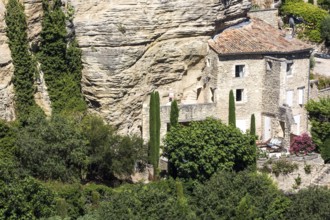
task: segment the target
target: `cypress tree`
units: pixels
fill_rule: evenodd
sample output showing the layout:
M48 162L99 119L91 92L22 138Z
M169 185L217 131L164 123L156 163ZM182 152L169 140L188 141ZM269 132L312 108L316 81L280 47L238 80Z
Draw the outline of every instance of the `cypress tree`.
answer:
M256 129L255 120L255 116L253 113L251 116L250 132L251 135L255 136L256 134Z
M155 104L155 94L153 91L150 95L149 114L149 156L149 163L150 163L155 166L155 159L156 151L155 147L156 139L156 123Z
M14 74L13 81L15 92L15 105L18 117L21 122L24 122L28 115L36 105L34 98L34 77L36 73L36 65L29 50L27 32L27 26L26 17L24 13L24 9L23 5L16 0L9 0L6 6L7 12L5 17L6 25L7 25L6 32L7 36L9 40L9 47L11 51L12 58L14 67Z
M154 167L154 174L157 175L157 170L159 161L160 149L160 110L159 93L157 92L152 92L150 96L149 120L149 163L151 163Z
M159 161L160 149L160 129L161 125L160 114L160 99L158 91L156 91L155 94L155 109L156 127L156 140L155 147L156 145L155 156L155 160L157 168L158 168Z
M82 111L86 109L86 104L82 97L80 84L82 67L81 56L81 51L78 47L78 43L74 40L71 42L67 40L66 23L66 17L61 8L61 0L55 0L51 1L47 0L43 0L43 7L44 15L42 24L41 41L41 50L39 58L41 64L41 68L44 74L50 98L52 103L53 112L70 111Z
M178 124L179 111L178 106L176 100L175 100L171 102L170 120L170 127L176 127Z
M228 121L229 125L236 127L236 119L235 106L235 102L234 95L232 90L230 90L229 97L229 112Z

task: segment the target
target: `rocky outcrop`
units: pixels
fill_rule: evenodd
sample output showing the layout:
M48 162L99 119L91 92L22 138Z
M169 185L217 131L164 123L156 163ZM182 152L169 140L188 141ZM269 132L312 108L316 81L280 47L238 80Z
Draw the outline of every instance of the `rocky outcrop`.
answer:
M99 114L116 127L123 133L133 133L140 132L142 125L142 105L148 103L148 94L155 89L161 93L161 104L167 104L169 90L173 91L177 97L190 99L196 95L196 86L205 72L206 61L209 51L207 40L223 28L241 21L245 16L251 4L246 0L237 0L231 1L221 0L90 0L67 0L62 3L67 7L73 6L75 10L75 16L73 21L75 34L83 51L84 70L83 71L82 90L89 104L91 111ZM14 118L13 109L13 88L11 81L13 70L8 45L6 44L4 16L4 0L0 0L0 97L0 117L10 119ZM23 0L29 28L28 33L33 51L38 48L38 36L41 30L42 9L41 0Z
M14 95L12 82L13 68L10 51L9 47L7 43L8 40L6 36L5 26L5 5L3 1L0 1L0 119L11 120L15 119L14 106Z
M68 1L76 10L74 21L76 35L83 52L83 59L84 65L82 86L83 92L93 112L97 112L118 128L123 133L134 133L139 132L142 126L142 107L144 103L148 103L148 94L155 89L160 92L162 105L168 102L168 92L170 88L178 95L184 93L184 89L194 85L202 75L205 67L205 59L208 53L207 40L221 29L229 25L242 20L250 6L248 1L236 0L232 1L220 0L103 0L97 1L74 0Z

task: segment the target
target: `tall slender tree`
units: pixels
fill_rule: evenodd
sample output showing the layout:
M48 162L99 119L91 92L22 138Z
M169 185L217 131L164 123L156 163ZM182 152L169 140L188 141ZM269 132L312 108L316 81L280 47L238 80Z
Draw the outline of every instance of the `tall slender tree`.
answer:
M235 102L234 95L232 90L230 90L229 97L229 110L228 121L229 125L236 127L236 119L235 106Z
M149 159L149 163L150 163L155 166L155 159L156 151L155 147L156 139L156 123L155 100L155 94L153 91L150 95L149 110L149 154L148 152Z
M160 99L158 91L156 91L155 94L155 109L156 127L156 141L155 145L156 147L155 156L155 160L157 168L158 168L159 161L160 149L160 129L161 125L160 112Z
M43 0L43 9L44 15L42 24L40 53L39 60L41 63L41 69L44 73L45 79L47 85L50 98L52 103L53 112L70 111L81 111L85 110L86 106L82 96L80 86L82 65L81 56L81 50L79 49L77 41L73 40L73 41L68 40L66 26L67 17L62 10L61 5L62 5L61 0Z
M255 120L255 116L253 113L251 116L250 132L251 135L255 136L256 134L256 129Z
M170 127L176 127L178 125L179 111L177 103L177 101L175 100L171 102L170 120Z
M152 92L150 96L149 120L149 161L154 167L154 174L157 175L160 151L160 108L159 93L157 92Z
M9 48L10 48L13 61L14 69L14 74L13 81L15 92L15 101L17 114L19 119L24 121L27 116L36 104L34 100L34 79L36 71L36 66L31 54L29 50L28 42L26 17L24 13L24 9L23 5L16 0L9 0L6 6L7 12L5 17L6 25L7 25L6 32L7 36L9 40Z

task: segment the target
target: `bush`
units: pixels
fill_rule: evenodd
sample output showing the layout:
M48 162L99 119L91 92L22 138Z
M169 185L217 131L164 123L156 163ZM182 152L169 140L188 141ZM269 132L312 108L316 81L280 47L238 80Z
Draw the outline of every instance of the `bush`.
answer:
M197 216L201 219L222 219L226 220L235 219L240 219L244 220L249 219L285 219L284 215L290 204L290 201L282 195L267 175L245 171L237 173L221 171L211 177L212 178L203 185L202 184L198 185L194 191L192 196L193 204L196 209Z
M328 137L321 146L321 156L325 163L330 163L330 137Z
M291 205L286 213L286 219L298 219L302 220L317 219L330 219L330 212L328 211L330 206L330 190L323 188L319 188L315 187L315 188L302 189L296 193L289 196L290 199L292 200Z
M310 100L305 107L307 109L312 126L311 131L313 141L316 145L316 150L319 151L322 145L329 136L330 132L330 98L322 98L318 101Z
M320 30L321 20L322 22L327 15L328 15L327 11L321 9L316 6L304 2L300 2L290 1L291 2L286 2L281 9L283 15L287 16L292 15L303 18L306 23L307 24L302 24L303 28L302 27L303 32L301 33L303 38L306 38L314 42L319 42L322 40ZM300 35L299 32L298 35Z
M293 171L298 169L298 165L296 163L292 163L284 159L282 159L277 161L272 164L272 171L277 177L281 174L286 175L293 172Z
M321 23L321 33L322 37L327 43L328 45L330 42L330 16L327 16ZM330 1L329 2L330 4Z
M312 139L307 133L303 133L302 135L294 137L293 143L290 147L290 153L295 153L296 155L300 153L304 153L306 155L307 153L311 153L314 149L315 151L315 145L312 140Z
M242 134L239 129L237 129L232 126L228 126L215 119L210 118L204 121L193 122L188 126L181 126L172 128L167 134L164 141L165 147L165 154L168 156L170 164L174 167L171 176L189 179L195 179L203 181L211 177L212 174L221 169L233 169L237 171L242 170L251 165L254 166L256 159L256 150L254 138L253 136Z
M304 170L306 174L310 174L311 172L311 171L312 168L310 164L305 163L304 168Z

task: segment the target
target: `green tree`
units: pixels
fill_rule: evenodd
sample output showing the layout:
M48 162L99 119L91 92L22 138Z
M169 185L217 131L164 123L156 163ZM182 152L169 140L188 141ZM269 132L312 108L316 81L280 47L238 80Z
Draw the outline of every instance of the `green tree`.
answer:
M286 219L285 214L290 205L290 200L286 198L277 188L272 181L267 175L248 171L236 172L220 171L213 175L210 180L202 184L198 184L196 188L194 189L192 199L191 197L193 207L195 207L197 216L201 219L222 219L226 220L237 219Z
M330 212L328 211L330 206L330 190L324 188L310 187L312 188L302 189L298 193L290 195L289 197L292 201L290 206L286 213L286 219L299 219L303 220L316 219L330 219Z
M76 39L71 42L67 40L66 23L67 19L61 8L61 1L59 0L47 1L49 0L43 0L43 7L44 15L42 23L41 40L41 51L39 55L39 59L41 63L41 68L44 74L49 94L52 104L53 112L82 111L86 109L86 105L82 97L80 85L82 65L81 58L81 51L78 47Z
M321 35L324 40L325 38L326 43L330 45L330 15L328 15L321 23ZM329 1L329 6L330 4L330 0Z
M318 42L322 41L320 29L320 25L321 23L328 14L327 11L324 10L314 5L300 1L288 1L281 7L281 11L283 15L287 16L292 15L303 18L305 22L305 24L301 24L302 28L298 28L298 37L303 38L305 38L313 42Z
M256 149L254 143L254 137L243 134L237 129L232 126L227 126L216 120L210 118L204 121L193 122L188 126L181 126L172 128L167 134L165 140L165 152L170 162L173 166L172 176L188 179L196 179L202 181L209 179L212 175L219 170L226 169L233 169L237 171L242 170L255 163L256 157Z
M56 115L55 115L49 120L45 119L43 115L37 114L30 117L27 126L20 128L16 142L17 148L17 155L22 166L32 175L41 179L46 180L50 179L66 181L80 180L86 171L87 166L86 139L79 130L79 126L76 121Z
M330 137L329 137L326 139L325 140L321 146L320 150L321 152L322 159L323 159L325 163L330 163Z
M236 121L235 104L235 100L234 95L232 90L230 90L229 97L229 109L228 124L232 126L236 127Z
M179 113L179 109L177 103L176 99L175 101L174 99L171 103L170 121L170 127L176 127L178 124Z
M326 139L330 137L330 99L329 97L327 98L322 98L318 101L310 100L305 107L307 109L312 126L311 131L313 141L317 146L317 150L319 151L321 146L325 141Z
M256 134L256 129L255 120L255 116L253 113L251 116L250 132L250 134L253 136L257 135Z
M27 24L23 5L16 0L9 0L6 6L6 10L7 10L5 18L6 24L7 25L6 32L9 42L8 42L12 57L14 66L14 74L13 81L15 92L15 101L17 113L19 119L24 122L33 108L36 106L34 99L34 79L36 71L36 66L29 51L27 32Z
M159 93L157 92L152 92L150 96L149 120L149 161L154 167L154 173L157 174L158 165L159 161L160 147L160 110Z

